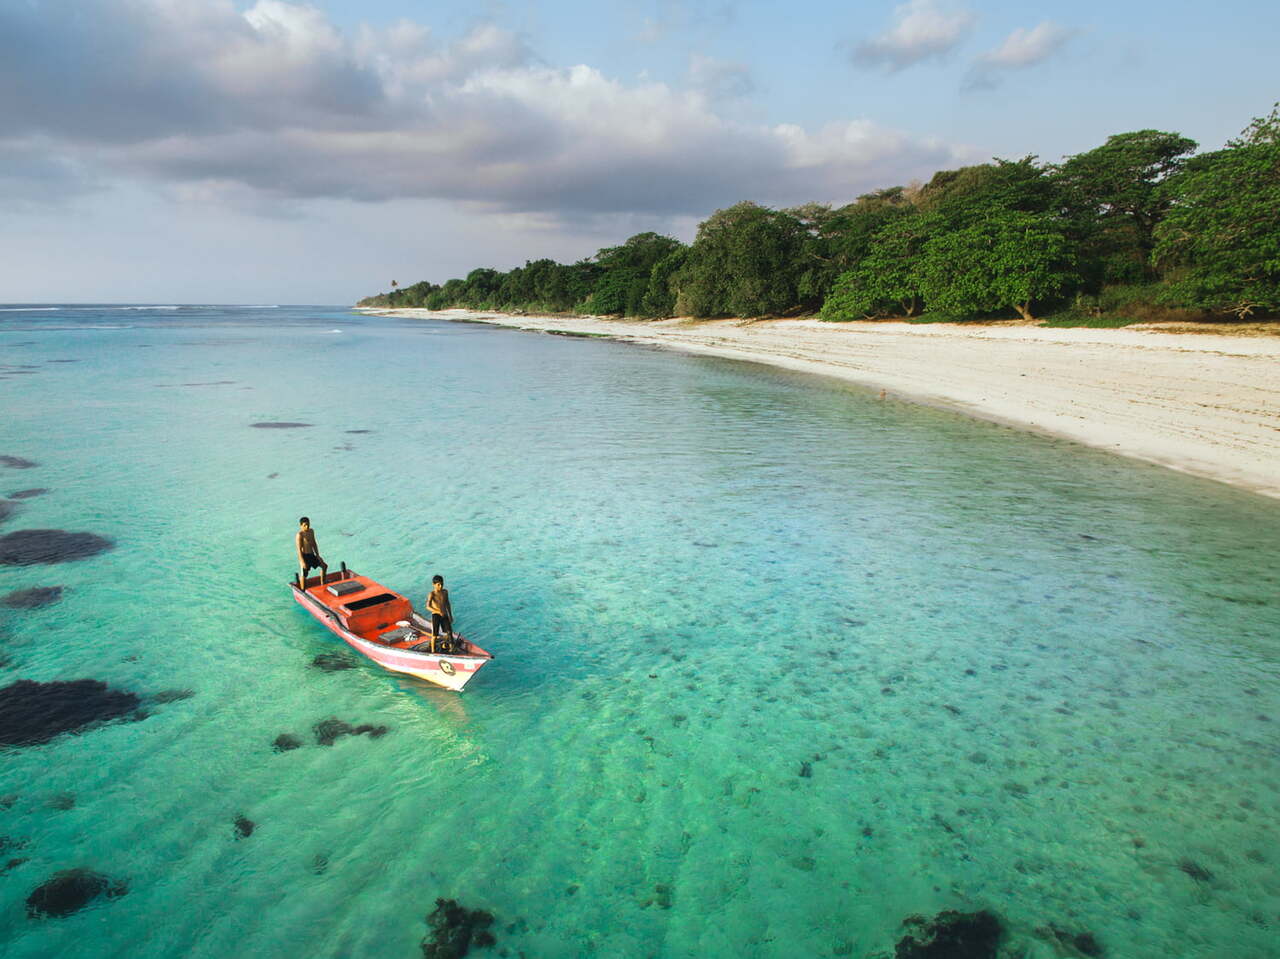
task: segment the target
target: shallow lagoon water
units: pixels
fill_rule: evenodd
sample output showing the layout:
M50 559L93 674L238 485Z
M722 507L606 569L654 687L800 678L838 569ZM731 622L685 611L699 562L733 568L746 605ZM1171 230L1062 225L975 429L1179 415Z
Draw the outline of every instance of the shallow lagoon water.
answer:
M0 681L95 678L150 698L147 717L3 753L0 828L24 862L0 877L0 950L9 956L414 956L436 896L493 911L499 948L532 956L863 956L892 948L907 914L991 907L1031 958L1058 955L1037 927L1092 931L1111 956L1274 957L1279 916L1280 512L1274 502L1162 469L762 366L471 325L354 316L339 308L126 310L84 307L0 317L0 453L37 461L31 469L0 467L0 494L39 487L0 527L82 530L113 538L115 549L76 563L0 568L0 591L64 585L52 606L0 610ZM421 599L434 571L446 575L462 630L499 655L460 697L367 666L327 673L310 662L345 649L288 597L296 518L312 517L323 553ZM62 919L27 919L24 898L54 872L82 866L128 882L129 892ZM327 718L390 726L387 736L316 745L312 726ZM297 735L303 748L273 751L280 733ZM310 423L294 429L252 429L256 422ZM238 839L237 816L256 826Z

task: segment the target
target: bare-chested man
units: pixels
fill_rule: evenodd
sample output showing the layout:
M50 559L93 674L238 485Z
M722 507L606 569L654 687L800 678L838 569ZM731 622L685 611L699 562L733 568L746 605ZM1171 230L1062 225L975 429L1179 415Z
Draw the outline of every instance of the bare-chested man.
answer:
M304 587L308 571L312 568L321 568L321 582L324 583L327 572L327 567L319 553L315 533L311 527L309 518L304 516L299 519L300 528L296 537L296 542L301 574L301 582Z
M454 639L452 625L453 616L448 592L444 587L443 576L435 575L432 580L433 588L427 599L427 605L432 617L432 636L433 642L440 637L442 630L447 636L447 642L452 643Z

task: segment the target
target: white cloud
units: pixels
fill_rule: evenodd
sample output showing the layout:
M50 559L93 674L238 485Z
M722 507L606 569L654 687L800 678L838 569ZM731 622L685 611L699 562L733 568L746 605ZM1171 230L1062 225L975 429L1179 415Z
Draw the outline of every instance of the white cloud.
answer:
M1074 34L1073 30L1049 21L1044 21L1032 28L1015 28L997 48L981 55L975 60L968 78L968 85L978 87L989 87L995 85L1001 73L1011 70L1024 69L1044 62L1057 53Z
M224 194L239 209L255 194L276 208L294 201L442 199L479 205L488 210L559 217L700 215L743 198L784 205L812 199L840 200L969 158L965 151L858 120L810 132L798 127L738 123L717 112L715 95L744 92L750 77L735 64L695 60L690 73L705 82L697 89L679 90L655 81L623 83L588 65L557 69L540 61L520 36L485 23L453 42L440 42L428 28L404 20L382 31L364 27L347 36L313 8L276 0L261 0L242 15L224 0L48 0L45 4L0 8L0 142L40 143L65 160L64 169L154 184L202 197Z
M970 31L977 17L970 10L945 8L930 0L910 0L895 8L893 24L885 33L861 44L854 51L854 61L867 65L882 66L890 71L897 71L926 60L944 57L960 43Z
M690 86L713 100L741 98L756 90L750 67L746 64L722 60L694 53L691 58L688 76Z

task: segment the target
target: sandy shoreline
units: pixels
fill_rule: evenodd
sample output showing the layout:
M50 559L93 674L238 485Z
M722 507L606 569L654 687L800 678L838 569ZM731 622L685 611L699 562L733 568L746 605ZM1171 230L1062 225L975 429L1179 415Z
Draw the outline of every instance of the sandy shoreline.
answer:
M1280 498L1280 338L1130 330L1062 329L1022 326L915 325L902 323L829 324L814 320L621 321L589 317L512 316L456 310L438 312L406 309L369 311L427 318L481 321L520 329L606 335L628 341L756 362L844 379L906 399L957 409L971 415L1061 437Z

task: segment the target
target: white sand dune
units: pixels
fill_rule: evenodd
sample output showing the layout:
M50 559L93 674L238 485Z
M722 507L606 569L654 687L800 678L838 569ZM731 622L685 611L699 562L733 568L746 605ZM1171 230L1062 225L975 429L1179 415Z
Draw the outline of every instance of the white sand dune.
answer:
M848 380L897 397L938 405L1027 429L1040 431L1280 498L1280 336L1253 337L1116 329L1052 329L1032 326L881 323L828 324L815 320L621 321L589 317L510 316L466 311L396 310L401 315L488 322L527 330L598 334L698 353L754 361Z

